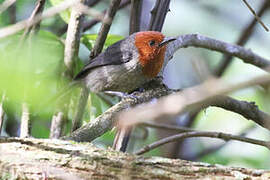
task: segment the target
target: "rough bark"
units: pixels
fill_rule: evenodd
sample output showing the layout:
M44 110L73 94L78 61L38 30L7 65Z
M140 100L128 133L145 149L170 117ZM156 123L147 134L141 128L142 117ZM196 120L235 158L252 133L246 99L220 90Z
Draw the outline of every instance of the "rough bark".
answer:
M114 151L110 149L104 150L97 148L91 144L87 143L76 143L69 141L39 139L0 138L0 179L85 179L174 179L266 179L270 178L270 171L242 168L228 167L203 163L157 157L146 157L131 155Z

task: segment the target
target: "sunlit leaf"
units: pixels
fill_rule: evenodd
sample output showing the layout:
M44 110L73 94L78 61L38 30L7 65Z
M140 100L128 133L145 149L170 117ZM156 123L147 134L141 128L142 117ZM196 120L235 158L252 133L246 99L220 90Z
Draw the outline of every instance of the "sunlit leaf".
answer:
M23 41L20 33L0 40L0 93L5 92L8 98L14 103L20 104L22 101L30 104L34 108L43 101L45 101L55 93L57 82L63 70L63 60L64 44L54 35L48 32L42 31L37 35Z
M95 43L96 39L98 35L96 34L86 34L82 36L81 41L90 51L92 49ZM109 46L120 40L124 38L124 37L119 35L115 35L109 34L107 37L107 38L104 45L104 49L105 49Z

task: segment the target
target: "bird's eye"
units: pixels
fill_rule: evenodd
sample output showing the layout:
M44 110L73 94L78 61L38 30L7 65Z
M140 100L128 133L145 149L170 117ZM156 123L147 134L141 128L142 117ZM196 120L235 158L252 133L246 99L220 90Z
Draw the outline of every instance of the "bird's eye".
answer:
M149 40L149 44L150 46L154 46L156 44L155 40L151 40L150 42Z

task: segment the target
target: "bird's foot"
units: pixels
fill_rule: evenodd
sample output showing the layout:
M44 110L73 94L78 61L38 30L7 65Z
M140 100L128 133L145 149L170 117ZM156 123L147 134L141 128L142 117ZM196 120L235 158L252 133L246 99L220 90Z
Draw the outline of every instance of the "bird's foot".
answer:
M133 100L138 101L137 93L140 93L144 91L143 89L138 89L137 91L133 91L133 92L129 94L129 93L122 92L112 91L105 91L104 93L108 95L115 96L116 96L122 99L128 99L126 98L135 99Z

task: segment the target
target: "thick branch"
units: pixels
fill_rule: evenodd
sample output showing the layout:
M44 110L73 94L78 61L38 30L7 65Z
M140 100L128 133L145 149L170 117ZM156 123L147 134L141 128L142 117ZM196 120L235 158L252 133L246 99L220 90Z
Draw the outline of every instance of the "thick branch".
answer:
M83 143L78 143L56 140L29 139L7 138L0 138L0 178L19 179L100 179L108 180L115 179L155 179L159 180L170 179L189 179L193 180L208 179L236 179L240 177L246 179L260 179L267 178L270 172L262 170L255 170L244 168L235 168L196 162L191 162L178 159L170 159L159 157L146 157L131 155L110 150L105 150L99 149L90 144Z
M151 89L147 90L144 92L136 94L136 98L126 98L121 101L109 109L93 121L83 126L72 133L67 137L62 138L65 139L77 141L91 141L100 136L106 132L112 129L113 126L115 125L118 113L123 110L135 105L138 104L149 101L154 98L157 98L166 95L171 92L166 88L167 87L161 85L161 86L156 87L155 89Z
M182 113L187 111L191 111L195 110L199 108L208 106L214 101L216 96L222 94L226 94L235 90L244 88L260 84L266 84L270 83L270 79L269 75L259 77L240 83L231 85L227 85L221 80L211 80L207 81L201 85L194 87L186 89L182 91L160 99L156 104L150 103L136 107L128 111L124 112L119 115L120 122L118 123L121 125L129 125L147 120L164 119L177 116ZM227 106L232 104L225 102L215 104L228 108L230 110L238 111L236 112L241 113L246 112L245 117L249 118L253 118L252 120L264 127L270 130L270 120L269 115L258 111L257 107L251 104L240 103L235 105L240 110L234 110L233 106ZM247 113L246 108L250 108L256 111L251 113ZM125 121L128 117L129 121ZM239 104L243 104L243 107L241 106ZM256 116L260 113L259 117Z
M161 31L165 20L166 15L169 10L169 8L170 0L156 0L155 6L154 7L151 12L152 15L151 18L149 25L149 30L157 31Z
M166 53L166 60L165 58L166 63L167 63L172 55L173 55L175 51L181 48L194 47L204 48L207 49L212 50L226 54L237 57L244 61L246 63L254 65L265 70L266 71L270 72L269 65L270 67L270 61L254 53L249 49L246 49L242 47L237 45L233 45L219 40L214 39L204 36L197 34L188 34L186 35L178 36L176 41L173 42L168 45Z

